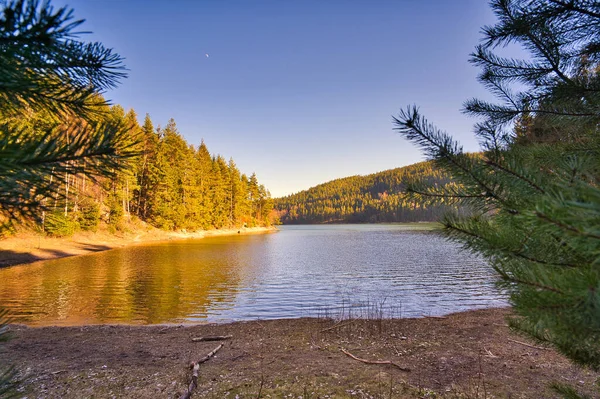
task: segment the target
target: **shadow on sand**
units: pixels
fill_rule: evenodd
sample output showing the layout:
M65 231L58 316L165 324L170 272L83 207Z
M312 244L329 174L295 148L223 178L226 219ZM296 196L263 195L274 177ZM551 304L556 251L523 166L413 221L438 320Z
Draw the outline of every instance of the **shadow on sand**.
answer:
M10 250L0 250L0 268L34 262L46 259L52 259L78 255L80 255L91 252L99 252L111 249L111 247L104 245L100 245L85 243L77 243L77 245L73 246L76 252L66 252L58 249L44 248L35 249L38 255L30 253L17 252Z
M9 250L0 250L0 268L25 263L30 263L43 259L37 256L30 253L22 253L16 252Z

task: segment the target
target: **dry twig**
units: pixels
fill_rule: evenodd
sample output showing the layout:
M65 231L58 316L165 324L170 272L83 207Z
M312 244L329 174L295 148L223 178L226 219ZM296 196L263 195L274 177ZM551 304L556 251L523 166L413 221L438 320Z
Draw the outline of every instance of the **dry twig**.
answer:
M378 360L373 361L360 358L359 358L347 351L343 349L341 349L342 352L353 359L367 364L385 364L394 366L400 370L405 372L409 372L412 370L409 368L403 367L391 361L387 360L382 361Z
M355 320L351 320L351 321L344 323L337 323L334 325L330 327L323 329L319 331L320 333L343 327L351 324L354 323Z
M193 371L192 376L192 380L189 385L187 391L179 399L189 399L194 390L197 388L198 384L199 369L199 365L207 361L217 353L217 352L225 345L221 344L201 359L197 361L192 363L191 366Z
M536 346L523 342L515 340L508 338L508 341L512 342L525 346L536 349L543 350L549 350L549 348L542 347Z
M485 350L487 354L486 356L492 358L498 358L498 356L494 355L491 351L484 347L484 351Z

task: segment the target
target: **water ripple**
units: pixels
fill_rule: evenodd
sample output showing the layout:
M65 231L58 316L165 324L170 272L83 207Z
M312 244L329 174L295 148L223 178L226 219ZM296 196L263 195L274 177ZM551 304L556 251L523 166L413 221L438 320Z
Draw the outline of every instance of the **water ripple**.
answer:
M345 317L349 316L369 317L375 314L390 317L436 315L475 308L506 305L506 301L494 286L495 274L482 259L465 252L436 233L402 229L402 225L348 225L344 226L284 226L278 234L251 236L219 237L113 250L82 257L61 259L0 270L0 301L19 321L34 325L60 324L115 323L150 324L155 323L244 320L312 316Z

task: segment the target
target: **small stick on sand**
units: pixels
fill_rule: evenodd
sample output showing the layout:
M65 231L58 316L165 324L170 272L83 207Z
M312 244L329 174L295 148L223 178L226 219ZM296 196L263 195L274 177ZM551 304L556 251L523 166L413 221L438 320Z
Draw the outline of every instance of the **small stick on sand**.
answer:
M484 347L484 349L487 353L487 355L485 356L492 358L498 358L498 356L494 355L491 351Z
M351 324L354 323L354 319L350 321L345 323L339 323L339 322L332 326L321 330L319 331L320 333L343 327Z
M536 346L523 342L515 340L508 338L508 341L515 343L532 348L542 350L549 350L549 348L542 347Z
M401 370L401 371L410 372L411 370L410 368L406 368L399 365L398 364L388 360L382 361L377 360L373 361L359 358L355 356L349 352L343 349L341 349L342 352L353 359L367 364L385 364L394 366Z

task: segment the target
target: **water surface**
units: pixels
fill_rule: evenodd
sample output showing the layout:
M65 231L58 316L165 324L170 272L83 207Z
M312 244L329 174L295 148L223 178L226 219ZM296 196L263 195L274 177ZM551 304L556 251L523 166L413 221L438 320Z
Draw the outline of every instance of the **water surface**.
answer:
M79 257L66 258L0 269L0 304L9 309L18 321L33 325L75 325L105 323L142 324L244 320L312 316L346 317L350 315L366 317L385 316L404 317L441 314L477 308L506 305L505 301L494 287L494 273L482 259L467 253L435 232L414 230L414 225L313 225L307 226L282 226L280 232L273 234L207 238L117 249Z

